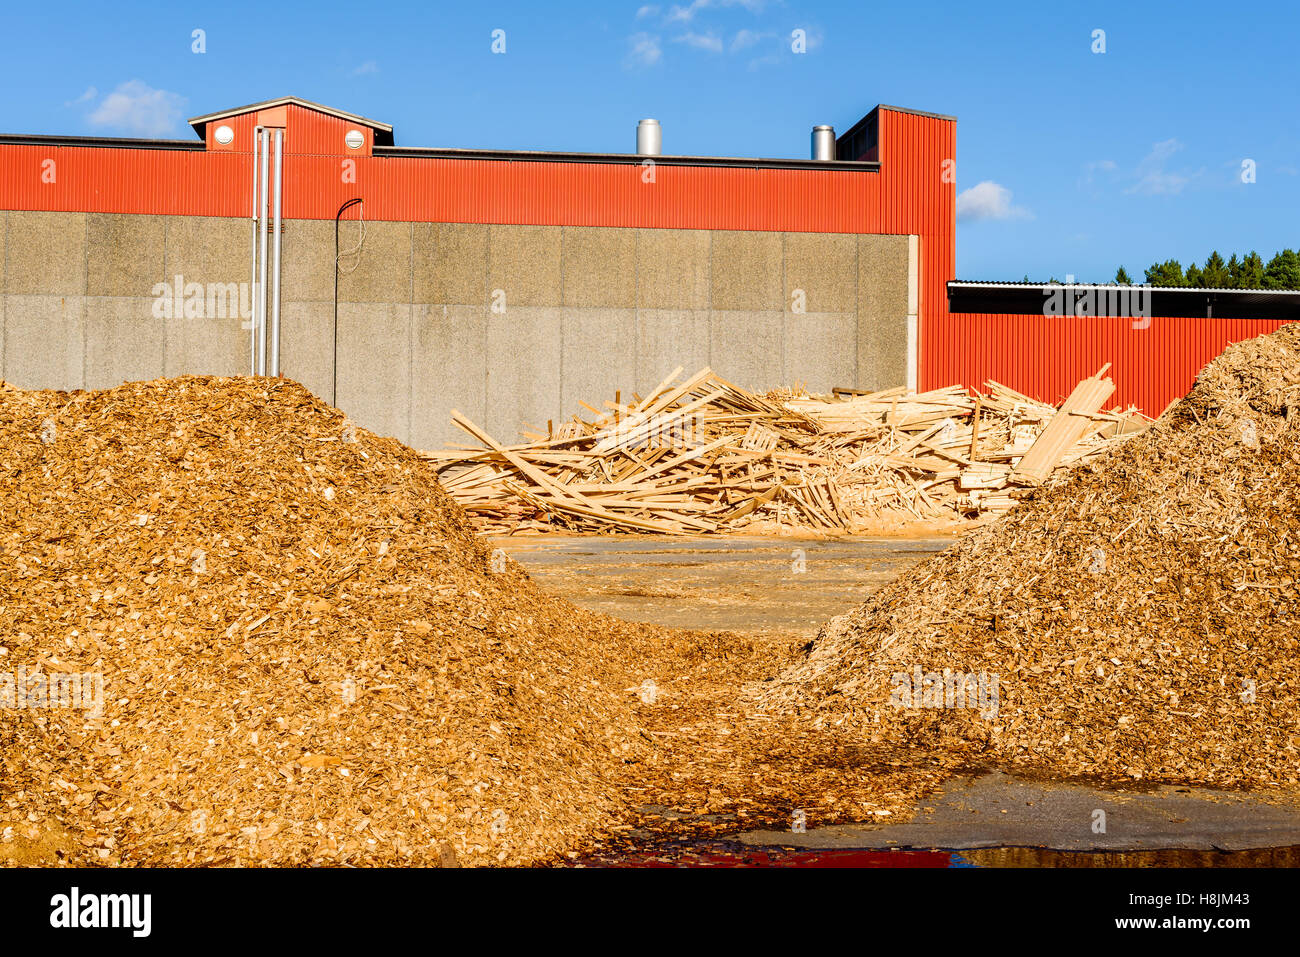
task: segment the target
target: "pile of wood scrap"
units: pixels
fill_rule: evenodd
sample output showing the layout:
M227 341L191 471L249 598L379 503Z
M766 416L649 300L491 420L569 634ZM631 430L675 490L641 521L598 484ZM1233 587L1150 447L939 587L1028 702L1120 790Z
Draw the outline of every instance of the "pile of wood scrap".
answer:
M493 533L564 528L581 531L615 530L688 534L734 530L756 522L809 531L857 531L903 520L938 520L1000 513L1015 504L1015 488L1038 484L1050 473L1101 453L1151 422L1134 410L1101 411L1116 386L1105 374L1108 366L1082 382L1059 409L990 381L987 394L973 394L959 385L915 395L900 388L871 393L837 390L834 396L749 393L706 368L680 382L681 367L643 397L634 394L626 404L620 392L592 415L523 434L528 443L505 446L457 411L451 419L479 445L422 454L437 466L442 484L485 530Z

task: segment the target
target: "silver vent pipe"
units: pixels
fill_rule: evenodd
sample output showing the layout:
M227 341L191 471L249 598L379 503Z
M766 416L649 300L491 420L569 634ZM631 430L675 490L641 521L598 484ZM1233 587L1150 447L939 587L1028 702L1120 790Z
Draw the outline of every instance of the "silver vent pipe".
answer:
M657 119L643 119L638 122L636 140L636 151L638 155L653 156L661 155L662 149L662 129Z
M820 125L813 128L811 137L812 149L812 160L817 161L833 161L837 157L835 148L836 140L834 128L828 125Z

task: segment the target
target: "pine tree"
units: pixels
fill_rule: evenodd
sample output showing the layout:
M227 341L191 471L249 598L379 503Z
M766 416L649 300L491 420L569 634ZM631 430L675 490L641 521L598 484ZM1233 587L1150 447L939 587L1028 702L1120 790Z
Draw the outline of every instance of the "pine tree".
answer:
M1228 288L1232 279L1221 255L1215 249L1207 259L1201 273L1201 281L1199 285L1208 288Z
M1123 265L1118 267L1114 282L1121 285L1132 285L1132 280Z
M1285 290L1290 289L1300 289L1300 255L1290 249L1286 249L1272 257L1264 272L1264 288Z
M1237 288L1248 289L1264 289L1264 264L1262 259L1256 251L1252 251L1242 259Z
M1239 260L1236 253L1233 253L1230 258L1227 264L1228 280L1228 288L1236 289L1241 288L1242 270L1242 264Z
M1170 259L1162 263L1156 263L1145 270L1145 281L1154 286L1182 286L1187 285L1181 264L1176 260Z

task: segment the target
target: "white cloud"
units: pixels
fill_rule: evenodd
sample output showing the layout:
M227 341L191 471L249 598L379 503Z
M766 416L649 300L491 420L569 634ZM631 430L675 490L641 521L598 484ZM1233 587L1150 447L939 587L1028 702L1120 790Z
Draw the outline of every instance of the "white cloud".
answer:
M358 76L379 73L379 67L375 60L368 60L353 69L350 74L352 76Z
M1032 218L1030 211L1012 204L1012 194L1010 190L990 180L985 180L961 192L956 198L956 216L958 220L968 221L997 220Z
M735 35L730 46L730 51L734 53L744 50L774 36L770 33L752 31L748 29L741 29Z
M685 7L677 5L672 6L669 11L667 17L667 22L690 22L698 11L709 6L709 0L694 0L689 6Z
M652 4L641 6L636 13L636 18L641 19L653 16L659 13L661 8L657 5Z
M65 101L64 106L69 107L81 104L95 99L98 95L98 90L93 86L89 86L78 98L69 101Z
M674 38L673 42L686 44L696 48L718 53L722 52L723 46L722 39L712 33L700 34L691 31L681 36Z
M649 67L658 63L662 56L662 51L659 37L642 32L629 37L630 50L625 60L625 64L630 67Z
M1099 174L1112 174L1118 169L1118 165L1114 160L1104 159L1086 162L1083 167L1083 175L1079 181L1079 187L1092 186Z
M95 126L115 128L148 137L157 137L175 130L182 118L185 99L175 93L150 87L140 80L131 80L121 84L111 93L107 95L99 105L88 117L88 121Z
M1177 195L1205 170L1192 171L1187 169L1173 170L1167 168L1170 159L1184 149L1184 145L1174 137L1154 144L1149 154L1139 163L1135 172L1138 180L1124 191L1129 194L1136 193L1147 195Z
M680 22L687 23L691 22L699 11L711 7L725 7L740 6L755 14L761 13L767 4L767 0L693 0L688 6L673 5L667 15L667 23Z

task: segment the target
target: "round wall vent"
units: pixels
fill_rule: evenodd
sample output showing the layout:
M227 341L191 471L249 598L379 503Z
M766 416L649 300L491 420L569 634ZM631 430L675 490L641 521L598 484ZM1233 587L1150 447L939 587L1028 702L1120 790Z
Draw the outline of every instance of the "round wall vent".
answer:
M363 146L365 141L363 133L358 130L354 129L348 131L345 136L345 143L351 149L355 150L359 149Z
M214 138L216 142L222 145L228 145L233 141L234 135L233 129L227 125L222 125L217 128L214 133Z

